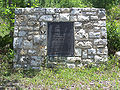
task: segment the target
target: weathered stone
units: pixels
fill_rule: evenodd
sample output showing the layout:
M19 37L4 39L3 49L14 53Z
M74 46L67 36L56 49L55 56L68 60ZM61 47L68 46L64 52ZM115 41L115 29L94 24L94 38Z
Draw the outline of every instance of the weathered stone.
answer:
M106 39L107 37L107 31L101 31L101 38L102 38Z
M67 57L67 61L65 62L74 63L77 61L80 61L81 59L81 57Z
M87 50L83 50L82 53L82 58L87 58Z
M98 26L106 26L106 22L104 21L98 21Z
M99 10L98 14L99 18L104 19L106 19L105 12L106 11L101 10L103 11Z
M26 38L30 41L31 41L33 37L31 36L33 35L30 35Z
M20 49L20 55L26 55L27 54L27 50L22 49L21 51Z
M55 11L56 13L60 13L61 12L61 8L56 8Z
M61 8L61 12L64 13L70 13L70 8Z
M77 27L82 27L82 23L80 22L74 22L74 26Z
M25 49L32 48L33 47L33 43L31 41L25 40L23 42L23 46Z
M33 37L34 43L39 45L40 39L40 35L36 35Z
M77 21L77 16L76 15L72 16L74 15L70 16L70 21Z
M31 30L29 31L33 30L33 27L24 26L20 26L19 29L20 30L29 30L27 31Z
M96 49L95 49L91 48L93 49L88 49L88 54L96 54Z
M103 58L97 55L95 55L95 60L96 62L103 61Z
M63 14L60 14L60 21L69 21L69 14L67 13Z
M88 55L89 60L90 59L93 59L94 57L94 55Z
M83 59L83 61L85 65L83 66L85 66L93 62L93 60L91 59Z
M46 44L46 40L47 36L45 35L35 35L34 38L34 43L39 45L39 44L43 46Z
M40 28L41 27L38 26L34 27L34 30L39 30Z
M14 36L17 36L18 34L18 26L15 26L14 29Z
M23 31L19 31L19 36L26 36L26 33L28 32Z
M29 51L28 49L28 54L37 54L37 51L35 50L30 49Z
M46 14L55 14L55 12L53 8L47 8L46 10Z
M75 40L86 39L88 38L88 33L85 33L85 30L81 29L80 29L77 33L75 29L75 37L74 35L75 39Z
M53 19L52 15L44 15L40 17L39 21L52 21Z
M94 16L98 13L94 12L82 12L83 15L85 15L89 16L90 15Z
M21 56L20 58L20 62L23 63L28 63L25 61L26 57L25 56Z
M32 8L25 8L23 13L27 15L30 14L34 13L34 9Z
M57 14L53 15L53 21L59 21L60 17L59 13L55 13Z
M34 12L43 13L45 13L45 8L34 8Z
M75 48L75 53L74 51L75 55L76 56L81 56L81 51L83 51L79 48Z
M89 38L91 39L92 38L97 39L95 38L100 38L101 37L100 32L89 32Z
M28 20L31 21L37 21L37 19L38 19L36 15L28 15Z
M98 16L91 16L91 20L98 20Z
M79 14L81 10L78 9L78 8L74 8L72 9L70 14Z
M108 49L106 48L98 48L97 50L97 54L107 54L108 53Z
M13 47L16 48L18 47L19 42L18 38L19 39L18 37L14 37L13 43Z
M93 30L96 31L100 31L100 27L94 27Z
M28 24L30 26L32 26L36 24L36 22L34 21L29 21Z
M16 63L17 68L17 64L22 66L19 67L27 68L40 69L39 67L40 67L43 61L47 59L48 59L48 61L48 63L53 62L52 65L55 66L58 64L64 66L67 64L68 67L73 68L76 66L79 67L86 66L90 64L91 62L95 65L99 64L99 62L103 62L107 60L107 56L108 50L106 46L107 46L107 33L105 25L106 25L105 20L106 18L104 9L88 8L82 8L84 9L78 8L24 8L14 12L16 13L15 20L15 24L16 26L14 30L14 40L13 44L15 51L16 49L15 54L16 54L14 62ZM47 36L48 22L73 22L74 24L74 34L73 32L74 38L74 56L70 57L55 57L50 59L49 60L47 56ZM61 31L61 35L60 39L62 37L62 33ZM67 40L67 37L64 38Z
M91 30L89 29L93 29L93 24L89 22L85 24L84 24L83 28L86 29Z
M76 47L81 48L92 48L92 42L88 41L82 41L84 42L79 41L81 42L75 41L75 47L78 48Z
M89 16L82 16L78 15L78 21L89 21Z
M15 14L18 15L22 14L22 8L17 9L16 7L15 12Z
M95 39L94 42L95 45L107 45L107 39Z

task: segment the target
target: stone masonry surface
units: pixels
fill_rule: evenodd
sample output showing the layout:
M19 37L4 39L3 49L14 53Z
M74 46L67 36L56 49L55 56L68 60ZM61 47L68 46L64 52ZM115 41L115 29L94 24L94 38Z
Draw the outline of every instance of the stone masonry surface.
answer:
M14 36L14 40L13 44L15 53L14 64L14 68L20 67L27 68L40 69L42 62L46 59L48 59L48 64L52 65L53 64L58 64L68 66L69 68L80 67L84 65L92 63L95 65L99 64L101 62L105 62L107 59L107 55L108 51L107 46L107 39L106 22L105 9L95 8L16 8L15 11L15 23ZM47 22L74 22L74 57L48 57L47 54Z

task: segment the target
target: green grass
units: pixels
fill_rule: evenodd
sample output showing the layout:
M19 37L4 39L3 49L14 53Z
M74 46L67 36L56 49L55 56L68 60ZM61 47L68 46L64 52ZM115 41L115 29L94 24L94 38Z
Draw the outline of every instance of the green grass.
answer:
M88 68L76 68L72 69L68 68L62 68L50 69L40 70L42 71L34 70L25 71L23 70L19 70L19 72L11 74L10 76L4 76L4 79L9 81L10 82L15 83L12 81L18 81L19 85L17 85L23 89L21 90L28 90L30 87L33 90L37 90L41 88L42 89L50 90L63 89L72 89L76 90L85 89L92 89L90 90L97 89L106 89L104 88L111 89L120 89L120 70L117 66L105 71L104 68L102 71L96 67Z

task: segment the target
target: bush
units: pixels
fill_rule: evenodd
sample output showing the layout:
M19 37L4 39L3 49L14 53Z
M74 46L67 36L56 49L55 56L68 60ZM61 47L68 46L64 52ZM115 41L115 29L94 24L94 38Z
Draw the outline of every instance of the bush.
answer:
M120 23L118 20L116 20L120 15L120 8L117 6L109 10L109 15L107 17L107 32L108 36L107 34L108 41L108 45L109 55L111 54L115 54L115 52L120 50L120 27L118 23Z

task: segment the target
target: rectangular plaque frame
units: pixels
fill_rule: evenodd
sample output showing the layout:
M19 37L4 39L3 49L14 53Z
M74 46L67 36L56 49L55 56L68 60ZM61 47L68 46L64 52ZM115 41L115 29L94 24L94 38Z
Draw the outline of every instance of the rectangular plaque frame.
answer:
M72 22L48 22L48 26L47 37L47 43L48 41L47 46L47 55L50 56L58 56L62 57L63 55L63 57L68 56L74 56L74 23Z

